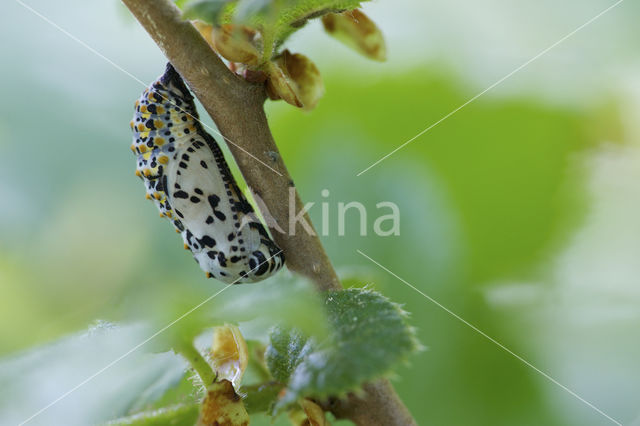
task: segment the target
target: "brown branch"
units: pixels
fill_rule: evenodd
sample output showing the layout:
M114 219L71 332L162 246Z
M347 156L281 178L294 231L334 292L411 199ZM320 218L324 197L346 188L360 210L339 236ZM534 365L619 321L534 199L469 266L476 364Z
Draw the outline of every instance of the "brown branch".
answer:
M271 134L263 107L266 96L264 86L247 82L230 71L191 24L183 20L177 7L169 0L123 0L123 2L151 36L169 60L187 82L214 121L224 137L245 180L254 193L259 196L268 212L262 212L273 218L284 232L272 231L275 241L284 252L288 268L310 279L320 291L342 289L336 273L316 234L307 232L300 222L295 223L295 232L290 232L290 217L303 210L302 203ZM348 418L360 425L406 425L415 423L389 383L385 379L364 386L365 395L361 397L350 396L348 400L334 404L332 410L339 417ZM294 195L296 207L290 206L290 192ZM304 219L311 224L306 214Z

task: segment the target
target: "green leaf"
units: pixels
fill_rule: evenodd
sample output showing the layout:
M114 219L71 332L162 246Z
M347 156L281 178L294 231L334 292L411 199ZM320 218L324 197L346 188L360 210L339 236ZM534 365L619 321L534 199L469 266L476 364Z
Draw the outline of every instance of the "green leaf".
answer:
M157 404L160 400L165 398L167 394L173 390L178 388L185 376L185 372L184 369L174 369L176 368L163 371L152 381L147 384L146 388L140 391L136 398L132 401L128 411L133 413L150 408L150 406Z
M276 327L270 336L270 344L267 349L266 354L267 365L271 373L275 379L283 383L287 383L290 377L303 359L313 350L312 345L307 338L295 329L279 327Z
M41 415L33 420L33 424L100 424L106 421L131 414L135 410L149 408L166 393L180 384L185 370L185 363L172 353L150 354L139 350L131 351L148 337L154 331L143 325L115 325L101 321L87 332L67 336L56 341L0 360L0 381L4 398L0 398L0 424L19 424L52 401L54 395L62 395L72 390L80 383L87 382L70 393Z
M301 28L310 20L329 13L351 10L359 7L363 0L220 0L182 0L175 3L182 9L185 19L199 19L213 25L219 25L233 21L251 26L262 33L267 53L271 53L273 48L281 45L292 33Z
M258 15L266 12L272 4L272 0L239 0L235 8L234 15L235 20L242 22L245 22Z
M268 367L275 379L287 384L287 392L275 408L279 409L303 397L325 397L331 395L340 396L357 389L362 383L390 374L397 365L419 348L413 329L408 325L406 312L380 294L373 291L358 289L347 290L327 293L325 301L331 332L330 337L322 341L312 338L305 338L298 330L279 327L274 329L266 355Z
M276 43L280 44L294 32L301 28L310 20L324 15L328 13L340 12L354 9L359 7L363 0L298 0L286 2L286 5L279 10L278 17L274 23Z
M144 411L148 411L178 406L181 405L199 404L203 395L202 388L198 386L194 383L193 375L189 372L185 371L180 381L172 387L166 390L162 397L151 404L137 410L133 408L127 413L132 415ZM177 355L176 358L180 359Z
M191 403L187 404L183 404L140 413L112 421L103 425L106 426L163 426L167 425L176 426L191 426L195 424L198 418L200 407L200 403Z
M279 393L283 388L283 384L273 383L267 383L249 386L243 386L241 390L243 394L247 394L244 400L245 407L248 413L252 414L255 413L271 411Z
M191 0L193 1L180 2L183 4L177 4L183 9L183 15L185 19L199 19L209 23L219 23L221 17L233 0Z
M327 334L326 319L321 298L307 281L295 277L286 278L286 274L279 274L277 278L254 286L250 285L242 286L235 285L224 287L219 291L195 292L173 297L172 305L158 307L158 311L153 314L155 326L159 330L170 324L173 324L156 337L151 343L156 351L164 351L185 345L190 345L195 337L210 327L227 323L239 323L259 318L262 323L272 327L278 324L297 327L307 334L321 338ZM166 295L162 299L171 300Z

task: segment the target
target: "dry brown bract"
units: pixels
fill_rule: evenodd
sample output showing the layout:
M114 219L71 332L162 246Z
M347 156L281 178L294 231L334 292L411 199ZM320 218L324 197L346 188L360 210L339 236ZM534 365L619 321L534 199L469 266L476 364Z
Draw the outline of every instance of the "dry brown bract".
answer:
M222 380L215 383L209 387L207 395L202 403L200 415L197 426L244 426L249 425L249 416L239 395L235 393L233 386L229 380Z

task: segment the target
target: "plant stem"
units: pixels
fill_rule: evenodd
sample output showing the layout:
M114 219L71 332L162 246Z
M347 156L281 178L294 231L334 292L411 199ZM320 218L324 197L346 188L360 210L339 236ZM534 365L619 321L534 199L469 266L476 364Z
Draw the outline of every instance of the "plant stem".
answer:
M192 25L183 19L177 7L169 0L122 0L125 4L158 45L165 55L186 81L214 121L225 139L233 156L249 187L262 201L264 205L259 205L264 217L271 217L284 232L272 228L272 234L277 244L284 252L288 269L309 278L320 291L343 289L336 273L307 215L302 216L313 232L309 234L301 222L291 220L303 209L303 205L272 136L263 107L266 96L264 85L248 83L230 71ZM365 395L361 397L351 396L344 402L334 404L336 416L350 419L359 425L410 425L416 423L387 380L380 380L364 386Z
M182 343L175 346L174 350L185 358L190 365L196 372L205 386L206 387L214 383L216 375L211 366L195 347L192 343Z

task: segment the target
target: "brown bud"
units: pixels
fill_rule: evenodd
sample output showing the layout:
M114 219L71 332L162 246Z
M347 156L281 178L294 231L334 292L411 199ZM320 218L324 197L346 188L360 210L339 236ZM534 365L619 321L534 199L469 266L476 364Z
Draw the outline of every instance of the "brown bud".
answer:
M368 58L379 61L386 61L386 48L384 38L380 30L373 21L358 9L339 13L326 14L321 18L325 29L328 33L348 46L359 52Z
M314 108L324 93L324 87L321 75L313 62L305 56L300 54L291 54L287 49L270 64L269 73L269 81L267 87L268 94L273 99L282 99L295 106L300 107L306 110L310 110Z
M202 21L198 20L191 21L194 26L199 32L201 35L213 49L213 36L212 32L213 30L213 26Z
M212 43L214 48L221 56L230 61L252 65L258 64L260 57L260 52L258 48L259 35L253 29L243 26L237 26L226 24L221 27L213 27L211 32L212 36Z
M245 408L241 397L235 391L233 386L229 380L222 380L213 384L208 387L207 394L202 402L199 416L197 426L249 426L249 416Z
M241 380L248 363L248 350L247 345L237 326L227 324L215 328L211 354L212 362L216 371L218 380L223 379L229 380L233 385L235 389L239 389Z
M299 401L301 409L294 409L289 412L289 419L292 424L296 426L329 426L330 424L326 419L325 414L322 408L310 399L302 399Z
M247 69L243 70L242 75L246 81L250 82L251 83L263 83L267 80L268 76L265 72L258 70Z
M274 100L281 99L290 104L302 108L302 103L296 93L293 82L285 71L277 64L273 62L269 62L267 71L269 75L269 78L267 82L267 93L270 98Z

